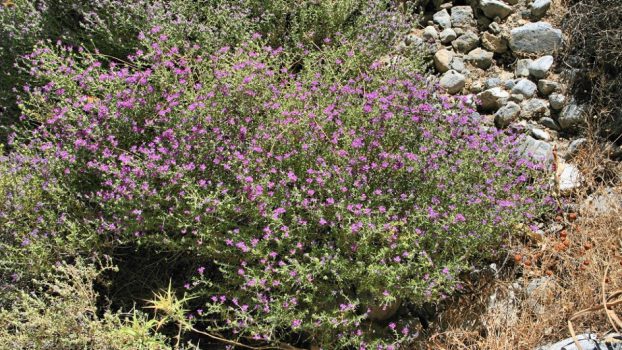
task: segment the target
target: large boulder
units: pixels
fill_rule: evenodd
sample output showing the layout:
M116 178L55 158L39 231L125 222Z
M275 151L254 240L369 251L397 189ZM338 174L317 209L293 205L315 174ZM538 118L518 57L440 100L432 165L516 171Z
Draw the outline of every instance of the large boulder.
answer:
M510 37L510 48L515 52L531 54L550 54L552 53L561 47L563 38L561 30L552 27L551 24L544 22L537 22L535 23L529 23L511 30Z
M485 16L491 19L498 17L502 19L508 16L512 11L512 7L501 1L497 0L481 0L479 6Z

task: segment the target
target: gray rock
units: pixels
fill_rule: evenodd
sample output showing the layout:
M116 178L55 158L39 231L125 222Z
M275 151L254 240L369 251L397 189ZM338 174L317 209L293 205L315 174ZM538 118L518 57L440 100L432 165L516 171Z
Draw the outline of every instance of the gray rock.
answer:
M559 188L560 192L565 193L581 187L582 180L582 176L579 169L575 166L571 164L564 164L559 175Z
M434 54L433 60L435 67L439 72L443 73L447 72L450 68L450 64L454 56L454 53L445 49L441 49Z
M542 306L542 301L550 291L551 286L551 280L547 277L539 277L531 280L525 289L525 304L530 308L532 312L536 314L540 314L544 313L545 309L543 305Z
M530 15L531 13L532 18L538 20L544 16L549 9L551 5L551 0L535 0L531 5L531 10Z
M451 18L447 10L443 8L443 10L437 12L433 15L433 19L434 23L437 23L440 27L444 29L451 28Z
M482 110L489 111L496 110L506 104L509 98L509 93L501 88L499 87L493 87L495 88L488 89L476 95L480 102L480 106Z
M440 34L440 39L442 44L448 44L450 43L457 38L457 35L453 29L449 28L443 30Z
M440 81L440 86L446 90L450 94L455 94L459 92L464 88L466 80L465 76L453 70L449 70L441 76Z
M488 69L492 65L493 61L493 53L479 48L470 51L466 57L465 56L466 60L471 62L475 66L482 69Z
M521 117L526 118L532 118L545 115L548 111L548 105L547 101L540 99L535 98L531 99L525 101L521 103Z
M490 18L483 16L477 16L476 14L476 17L477 27L482 28L488 27L492 21Z
M558 123L563 130L567 130L579 125L584 121L584 115L585 109L583 105L580 105L573 101L564 107L558 119Z
M516 83L516 81L512 79L509 79L504 82L505 89L511 90L514 86Z
M619 341L620 335L611 335L602 340L599 340L596 334L578 334L577 339L579 344L583 350L622 350L622 343ZM579 350L573 338L567 338L556 343L540 347L536 350Z
M553 146L545 141L537 140L531 136L527 136L519 148L522 155L536 162L540 162L549 167L551 166L554 158L553 153Z
M522 77L528 77L529 75L529 66L531 65L532 61L531 59L519 59L517 62L515 70L515 77L519 78Z
M501 79L497 77L491 77L493 78L489 78L485 81L485 85L486 89L488 89L496 87L501 85L502 83Z
M496 53L505 53L508 49L508 44L507 40L500 35L496 35L486 32L481 37L482 46L486 49Z
M619 212L622 208L622 196L620 193L609 187L597 193L595 193L589 196L584 202L582 206L582 211L586 211L598 213L602 214L609 213L614 213Z
M510 47L514 52L544 54L551 54L559 48L561 47L563 37L561 30L552 27L549 23L543 22L538 22L534 23L529 23L517 28L511 29L510 43Z
M422 36L424 40L428 41L432 41L438 39L439 35L436 29L432 26L427 26L424 30Z
M529 73L534 77L538 79L544 78L548 73L554 61L553 56L549 55L540 58L531 62L528 67Z
M539 122L540 124L552 130L558 131L560 130L559 126L552 118L548 117L544 117L539 120Z
M574 140L570 143L566 152L565 157L567 159L574 157L581 149L587 145L587 141L589 141L585 138L579 138Z
M456 6L451 8L451 23L453 27L468 27L472 25L474 21L473 11L470 6Z
M527 98L530 98L534 96L537 90L537 88L536 84L531 81L527 79L520 79L514 86L511 91L512 94L518 94L522 95Z
M495 125L499 128L504 128L510 125L518 116L521 110L519 105L513 102L509 102L504 106L502 107L495 113L494 118Z
M555 93L549 96L549 101L550 105L553 110L560 110L564 107L566 99L564 95L559 93Z
M559 85L556 81L541 79L543 80L539 80L537 86L538 86L538 90L542 95L547 96L559 89Z
M551 139L551 137L549 133L542 129L536 128L532 128L531 131L531 135L536 139L546 141L550 141Z
M454 57L454 58L451 63L451 69L452 69L465 74L468 74L468 70L467 70L462 57Z
M499 0L480 0L479 8L483 11L485 16L492 19L498 17L502 19L508 16L512 11L512 7Z
M492 22L488 27L491 33L496 34L502 33L501 32L501 28L498 22Z
M519 103L525 100L525 97L523 95L519 94L511 94L509 100L514 102Z
M476 48L479 44L479 38L476 34L471 31L467 31L452 42L452 45L455 50L459 52L466 53Z
M420 37L413 33L410 33L405 36L404 41L406 45L410 46L414 46L416 47L425 45L425 44L424 40Z

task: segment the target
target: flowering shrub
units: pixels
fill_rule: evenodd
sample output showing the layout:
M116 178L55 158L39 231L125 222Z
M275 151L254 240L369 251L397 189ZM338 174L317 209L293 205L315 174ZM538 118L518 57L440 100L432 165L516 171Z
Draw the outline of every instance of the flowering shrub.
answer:
M172 41L180 44L185 41L198 42L205 48L216 48L227 45L234 46L246 39L254 32L260 32L269 36L271 45L278 47L295 48L299 43L321 45L324 37L333 37L339 32L354 37L361 35L368 47L380 51L387 51L394 42L394 38L406 32L407 18L398 13L391 0L296 1L292 0L269 1L257 0L230 1L226 0L195 1L177 0L139 0L135 1L113 0L13 0L0 3L0 70L0 117L11 118L15 111L2 112L13 107L15 98L14 87L23 85L24 78L15 67L19 57L31 51L34 45L41 40L61 40L70 45L87 47L122 60L138 46L137 34L145 28L157 27ZM377 33L375 37L364 33ZM0 120L0 124L7 124L6 120Z
M10 239L3 248L31 252L45 246L62 251L87 252L114 253L114 246L134 244L172 253L193 252L196 274L184 287L200 306L189 315L196 328L211 334L227 334L237 341L276 344L294 338L329 348L393 349L412 341L418 334L411 318L383 321L379 310L439 301L461 287L458 275L483 259L494 257L516 223L535 220L543 209L543 186L533 178L540 166L517 156L515 148L521 137L481 126L476 114L459 99L444 96L409 67L384 67L367 52L338 37L324 40L324 48L291 57L284 49L267 47L258 36L236 48L224 47L213 52L192 44L178 45L157 27L141 35L143 49L129 56L127 64L104 64L97 55L65 47L39 47L29 56L33 85L25 87L29 97L22 102L23 122L34 124L34 130L14 136L15 153L0 160L0 166L26 172L31 187L41 199L32 217L16 218L21 211L15 207L25 194L7 196L1 203L0 227Z
M22 122L33 127L16 134L12 141L13 153L0 159L0 168L14 176L0 181L0 229L3 238L0 253L8 269L32 255L44 266L64 256L98 253L114 255L115 247L130 244L171 253L194 252L196 273L192 280L179 282L199 306L189 314L195 329L210 334L225 334L239 342L278 344L297 339L329 348L394 348L412 341L418 335L412 318L388 319L389 310L439 301L461 287L458 275L480 261L494 256L516 223L535 220L543 209L543 186L536 178L540 166L518 156L515 149L521 137L481 126L476 114L459 99L443 96L411 67L383 67L369 49L363 51L336 33L320 41L322 46L309 51L304 44L296 45L297 53L268 46L257 36L239 45L215 50L176 39L167 28L156 26L139 36L141 50L132 53L124 63L105 61L103 56L62 46L41 46L28 56L31 77L22 106ZM322 23L326 18L309 15L296 23ZM332 29L349 19L335 17ZM341 2L348 14L355 2ZM323 2L315 13L328 11Z

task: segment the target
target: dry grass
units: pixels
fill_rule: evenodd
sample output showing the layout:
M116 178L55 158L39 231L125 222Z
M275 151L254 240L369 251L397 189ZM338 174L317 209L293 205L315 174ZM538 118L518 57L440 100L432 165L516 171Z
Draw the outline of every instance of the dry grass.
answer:
M519 239L513 242L509 266L504 269L497 278L472 287L472 293L460 298L439 318L438 327L431 338L430 349L535 349L539 346L571 337L568 322L572 317L572 326L577 333L593 332L601 336L615 329L616 314L607 316L602 307L603 300L613 295L618 301L622 287L622 208L618 196L617 203L611 202L612 209L608 212L596 212L592 206L582 205L578 213L567 214L556 218L559 229L549 233L539 242L529 238ZM589 142L573 160L583 172L585 181L581 192L574 193L570 199L576 203L584 203L589 194L605 193L604 188L622 193L622 188L614 185L619 182L613 175L622 174L620 164L609 161L604 147L596 142ZM539 279L546 281L533 291L527 294L528 285ZM622 304L611 307L622 317ZM496 299L495 307L490 307L492 298Z

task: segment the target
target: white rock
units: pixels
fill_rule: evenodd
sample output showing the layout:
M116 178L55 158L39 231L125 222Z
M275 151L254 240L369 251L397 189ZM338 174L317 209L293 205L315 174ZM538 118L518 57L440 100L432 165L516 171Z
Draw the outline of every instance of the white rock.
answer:
M534 77L538 79L544 78L547 74L553 64L554 60L553 56L548 55L537 59L531 62L528 67L529 73Z
M512 94L518 94L522 95L526 98L530 98L534 96L537 90L537 88L536 84L531 81L527 79L520 79L514 86L511 91Z
M574 189L581 187L582 180L582 176L579 169L575 165L563 163L559 172L559 189L562 193L566 193Z
M615 339L611 339L614 341L607 342L604 340L599 340L596 334L578 334L576 337L579 344L583 350L622 350L622 344ZM537 348L537 350L579 350L573 338L568 338L555 343Z

